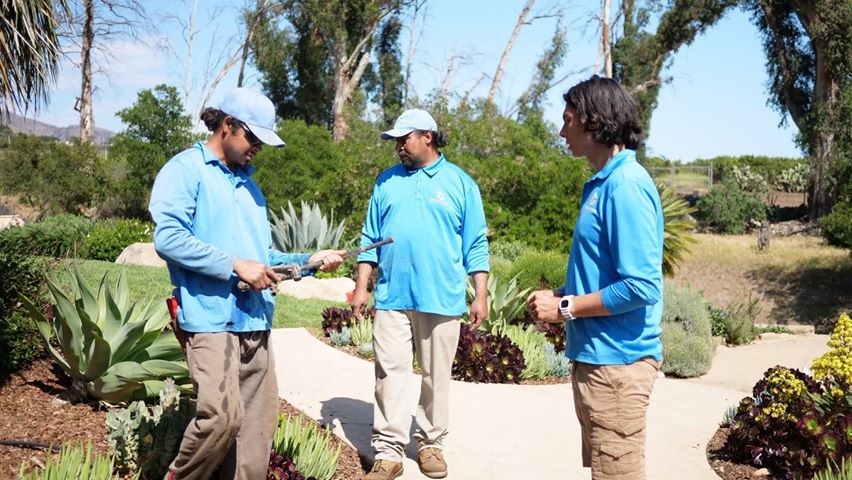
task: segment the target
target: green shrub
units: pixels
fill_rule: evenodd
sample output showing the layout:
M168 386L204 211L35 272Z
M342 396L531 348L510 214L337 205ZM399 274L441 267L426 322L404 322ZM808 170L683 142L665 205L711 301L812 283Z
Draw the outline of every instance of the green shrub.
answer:
M719 309L708 306L708 310L711 320L711 326L712 336L723 336L728 345L740 345L750 343L755 340L760 332L755 325L755 321L761 310L759 299L749 297L748 302L734 302L726 308Z
M696 216L701 226L708 229L719 233L736 234L742 234L748 229L752 221L764 221L767 217L766 207L757 197L742 190L730 181L716 187L698 201Z
M94 223L88 218L72 215L58 215L39 222L10 228L0 232L0 252L15 252L26 255L34 255L58 258L68 256L74 256L79 248L82 241L91 231Z
M510 274L518 277L518 284L520 288L528 288L533 290L558 288L564 284L567 267L567 254L550 251L530 251L520 255L513 264Z
M142 401L132 402L128 407L108 412L106 421L109 445L115 459L116 467L125 474L139 473L141 478L146 480L162 479L167 472L169 465L176 455L186 428L195 415L196 410L194 401L187 397L182 397L171 379L166 379L159 395L159 404L150 407Z
M709 370L714 352L714 347L711 336L711 323L709 313L701 294L684 287L666 284L664 290L664 310L662 322L663 364L662 371L668 375L687 378L702 375Z
M0 252L0 353L0 378L19 370L44 353L43 344L38 337L38 330L34 321L26 315L19 301L20 294L35 299L41 305L44 301L43 278L40 265L35 259L12 252Z
M47 455L43 468L34 468L27 472L25 467L28 462L22 462L17 479L22 480L65 480L69 479L82 480L100 480L119 479L119 475L113 475L113 458L93 453L91 443L84 448L81 444L66 443L61 448L58 456Z
M272 448L273 452L291 459L301 473L307 478L314 478L318 480L330 480L336 471L340 450L340 445L335 449L331 447L331 431L327 429L320 431L311 421L304 421L301 415L297 418L292 418L281 412L278 418L278 426L273 439Z
M545 346L550 344L543 334L535 330L535 326L529 326L525 328L519 325L512 325L504 330L505 335L522 351L525 362L525 367L521 375L521 379L543 379L549 372L549 366Z
M149 222L145 222L135 219L108 219L97 221L92 230L83 240L81 249L84 256L90 259L114 262L126 247L134 243L145 242L152 242L154 226Z
M836 204L830 214L822 218L820 222L822 230L822 234L830 244L840 247L852 250L852 201L847 201Z
M496 241L489 244L489 252L492 258L496 258L509 261L511 262L515 260L529 248L523 241Z

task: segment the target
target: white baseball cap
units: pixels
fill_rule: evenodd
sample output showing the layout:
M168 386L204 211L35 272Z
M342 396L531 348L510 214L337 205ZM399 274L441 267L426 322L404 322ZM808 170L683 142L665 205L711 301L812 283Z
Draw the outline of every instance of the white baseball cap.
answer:
M284 146L285 142L275 133L274 128L276 115L273 103L265 96L251 89L240 87L227 92L216 108L244 123L247 127L259 140L265 144L278 147Z
M393 129L384 132L380 135L382 140L390 140L405 136L415 130L422 131L437 131L437 124L430 114L424 110L418 109L410 109L405 111L399 116L394 125Z

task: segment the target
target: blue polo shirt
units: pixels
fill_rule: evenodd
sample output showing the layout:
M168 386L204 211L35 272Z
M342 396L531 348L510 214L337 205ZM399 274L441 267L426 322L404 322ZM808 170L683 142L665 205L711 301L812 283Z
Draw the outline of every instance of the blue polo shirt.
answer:
M149 210L155 225L154 240L156 251L166 261L174 291L180 305L178 320L181 328L189 332L241 332L271 329L274 306L274 298L269 290L240 292L235 287L239 279L232 271L236 259L248 259L271 265L307 262L308 254L285 254L271 248L272 241L265 200L256 183L250 178L255 169L249 165L234 173L200 142L170 159L157 175L151 195Z
M480 192L474 180L461 169L441 156L437 161L423 168L408 170L400 163L384 171L378 176L373 190L361 236L361 246L392 236L395 243L359 255L358 262L378 263L378 273L375 294L376 308L386 310L411 310L450 316L460 315L466 311L466 276L478 271L489 272L489 259L485 217Z
M603 304L613 315L566 321L567 340L566 356L577 361L601 365L629 364L646 356L662 361L661 329L660 324L663 309L662 292L663 215L657 188L647 172L636 160L634 150L623 150L616 155L598 172L585 183L566 274L565 294L582 295L600 291Z

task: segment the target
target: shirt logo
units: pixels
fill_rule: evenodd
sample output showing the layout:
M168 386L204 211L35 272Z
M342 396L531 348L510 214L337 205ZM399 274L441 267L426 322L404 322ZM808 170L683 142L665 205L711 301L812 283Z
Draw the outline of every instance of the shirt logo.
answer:
M593 191L587 201L585 207L584 205L584 209L592 213L596 213L596 205L598 198L598 191Z
M443 192L439 190L435 193L434 197L429 200L434 203L438 203L446 207L450 205L449 204L448 200Z

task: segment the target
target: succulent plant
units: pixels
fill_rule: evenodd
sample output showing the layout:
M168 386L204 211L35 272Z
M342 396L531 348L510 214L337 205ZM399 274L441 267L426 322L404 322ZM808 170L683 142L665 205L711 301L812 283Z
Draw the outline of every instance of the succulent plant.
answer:
M351 310L345 309L338 307L327 307L321 314L323 319L322 324L322 328L325 336L330 336L330 332L333 331L340 333L344 327L351 329L356 320Z
M331 431L327 428L317 428L315 424L309 421L305 421L301 415L297 417L291 417L282 412L278 418L278 424L272 443L272 449L274 453L289 459L298 467L298 471L310 480L331 480L337 469L341 446L332 447L331 438ZM285 478L303 478L301 477L281 477Z
M458 380L481 383L519 383L526 364L522 351L506 336L498 336L472 329L468 324L462 322L459 341L452 371L453 378Z
M350 328L346 327L342 327L341 331L339 332L333 329L329 329L328 335L333 344L337 346L344 346L348 345L352 343L351 338L351 332Z
M571 375L572 362L564 355L564 352L558 352L553 344L549 342L544 345L548 369L548 375L559 377L566 377Z
M288 200L288 210L282 209L280 218L270 209L272 235L275 246L282 251L310 252L327 248L337 248L345 228L345 221L341 221L337 226L333 227L334 219L332 210L329 218L323 215L318 204L301 201L301 216L297 214L292 204Z
M118 402L154 397L162 390L164 379L172 377L183 390L192 391L189 374L180 345L172 332L164 331L169 319L164 301L145 304L129 303L129 291L123 270L114 286L109 284L108 275L104 276L96 293L86 285L77 270L70 277L70 297L51 280L46 281L54 302L54 318L48 320L26 296L21 298L38 327L54 360L72 379L71 394L79 398Z
M372 345L373 337L373 325L372 318L366 314L359 322L358 320L352 328L351 326L351 335L352 343L360 348L362 346L366 344Z
M267 475L267 480L305 480L305 477L299 471L291 459L272 451L270 454L269 465Z
M517 275L504 282L495 274L488 277L488 305L489 315L479 328L484 332L494 335L502 335L504 329L516 319L522 316L526 308L525 301L531 289L519 289L517 285ZM472 301L474 294L473 284L469 282L467 288L467 294L468 302Z

